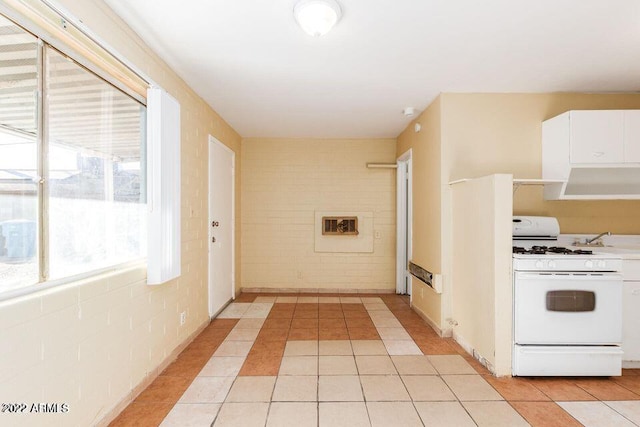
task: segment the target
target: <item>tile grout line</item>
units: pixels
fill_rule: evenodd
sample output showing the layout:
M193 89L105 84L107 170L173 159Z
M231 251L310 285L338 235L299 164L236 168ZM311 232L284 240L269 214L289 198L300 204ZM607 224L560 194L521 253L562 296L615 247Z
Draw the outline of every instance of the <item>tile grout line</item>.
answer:
M455 398L459 406L462 407L472 421L476 424L477 423L458 396L451 388L447 382L442 379L442 374L434 367L435 372L436 370L436 375L443 383ZM421 423L425 426L424 420L422 418L416 406L415 407L416 402L410 394L405 381L402 377L398 371L399 378L400 378L405 390L409 396L411 404L416 412ZM395 319L399 321L406 333L406 329L402 323L397 318L394 312L389 309ZM490 384L488 384L494 391L500 395L504 399L501 401L506 401L502 395ZM516 410L512 407L515 412L524 420L526 419ZM408 334L411 338L414 343L413 338L410 334ZM420 351L424 356L424 352ZM486 401L489 402L495 402L493 401ZM395 361L394 364L395 367ZM396 368L397 371L397 365Z
M320 421L320 415L319 411L320 403L319 389L320 365L319 361L320 359L320 352L319 345L320 341L319 337L315 340L318 344L318 348L316 374L317 379L316 380L316 424L319 425ZM416 402L422 402L414 400L408 390L407 385L399 371L396 362L393 360L391 355L387 352L387 357L389 357L393 365L398 377L402 383L405 391L409 396L409 400L412 404L412 406L418 415L421 423L425 424L417 410ZM520 417L525 420L527 419L512 405L512 401L505 399L507 398L495 388L491 383L487 382L490 388L502 398L500 401L491 400L477 400L469 401L465 400L464 402L505 402L509 403L509 407ZM577 383L571 382L571 384L577 387L587 394L595 399L593 402L602 402L610 409L624 418L629 419L614 408L610 406L603 400L598 399ZM218 419L222 405L225 404L229 394L239 375L239 370L233 377L234 379L232 384L225 396L216 415L213 420L211 425L215 424ZM275 389L279 375L277 373L273 388L271 390L271 394L269 399L268 406L267 415L264 422L265 424L268 422L269 416L273 402L273 397L275 393ZM443 381L448 390L452 393L456 400L455 400L464 410L471 420L475 421L463 403L450 387L449 384ZM352 345L354 340L348 339L351 350L351 356L353 357L356 368L356 374L360 379L362 376L359 366L356 362L356 355ZM368 420L371 424L371 415L369 411L368 403L372 403L367 400L365 395L363 386L361 381L359 381L360 385L360 391L363 396L363 402L367 411ZM227 336L222 342L218 344L218 348L223 342L232 341L239 342L236 340L227 340L229 334L235 330L242 329L244 328L238 328L238 322L236 325L227 332ZM549 395L537 387L533 383L529 383L545 397L549 398L549 402L553 402L557 406L558 402L551 399ZM399 320L393 310L389 310L395 320L399 321L404 331L408 333L403 322ZM252 344L252 348L261 332L264 328L264 321L261 327L260 327L257 335L251 340ZM281 363L286 349L286 344L291 341L285 338L285 347L282 352L281 359ZM275 303L272 303L264 318L266 320ZM465 375L475 375L485 380L480 372L476 372L473 374L462 374ZM619 386L632 393L635 393L627 387L621 385L616 383ZM442 379L442 375L437 369L435 376ZM576 419L562 407L561 409L573 419ZM215 350L214 353L209 359L210 362L215 357L223 357L221 356L215 356ZM370 310L365 306L366 311L370 318L370 312L375 310ZM416 343L411 334L408 334L413 342ZM421 350L422 356L428 357L430 355L426 355ZM386 401L389 402L405 402L400 400L398 401ZM459 357L465 358L460 354L455 354ZM380 341L385 342L381 338L380 336ZM448 374L451 375L461 375L459 374ZM374 325L378 331L378 327L374 324ZM318 301L317 305L322 304ZM344 319L344 310L342 313ZM199 372L194 379L198 377ZM332 401L328 401L327 403L332 403ZM469 363L466 359L465 363ZM244 356L245 361L247 356ZM175 407L178 403L176 401ZM471 367L475 369L472 365ZM395 376L396 374L391 374ZM242 319L243 317L238 318ZM363 306L364 302L362 302Z
M608 407L621 416L629 421L633 424L637 426L639 424L637 424L632 420L628 417L619 411L615 408L611 406L606 402L608 401L600 401L603 403Z
M197 378L198 378L200 373L213 358L218 357L225 357L223 356L215 356L215 353L223 343L228 342L237 342L240 340L229 340L228 338L231 333L235 330L241 330L245 328L238 328L239 321L245 318L250 318L248 317L244 317L250 306L255 303L249 303L249 307L240 314L240 318L236 318L238 320L232 329L231 328L225 337L214 352L205 365L196 375L192 382ZM217 412L215 417L211 424L212 427L218 418L229 395L238 378L240 370L242 369L242 365L237 373L233 376L233 380L230 387L226 392L224 397L220 403L220 407ZM251 340L242 342L252 342L252 348L258 336L264 325L264 321L255 337ZM167 415L165 419L174 408L178 405L180 400L185 393L189 389L187 388L179 398ZM272 303L264 317L265 321L273 305ZM249 352L247 355L243 356L244 361L243 366L247 359ZM210 402L201 402L199 403L210 404ZM223 319L227 319L225 316ZM275 383L274 388L275 390ZM266 418L265 421L266 424Z

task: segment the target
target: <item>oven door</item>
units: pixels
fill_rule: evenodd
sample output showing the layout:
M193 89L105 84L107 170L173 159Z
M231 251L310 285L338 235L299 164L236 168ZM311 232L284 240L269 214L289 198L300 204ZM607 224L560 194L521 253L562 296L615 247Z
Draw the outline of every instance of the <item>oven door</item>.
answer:
M514 338L516 344L577 345L613 345L621 343L622 327L622 275L615 273L591 273L587 274L567 273L543 273L515 272L514 277Z

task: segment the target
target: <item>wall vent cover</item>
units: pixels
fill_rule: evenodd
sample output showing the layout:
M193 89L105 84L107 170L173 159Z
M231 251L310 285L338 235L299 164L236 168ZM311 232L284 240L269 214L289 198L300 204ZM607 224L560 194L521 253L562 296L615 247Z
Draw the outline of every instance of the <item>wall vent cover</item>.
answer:
M326 216L322 216L322 235L358 235L358 220L357 216L340 217Z

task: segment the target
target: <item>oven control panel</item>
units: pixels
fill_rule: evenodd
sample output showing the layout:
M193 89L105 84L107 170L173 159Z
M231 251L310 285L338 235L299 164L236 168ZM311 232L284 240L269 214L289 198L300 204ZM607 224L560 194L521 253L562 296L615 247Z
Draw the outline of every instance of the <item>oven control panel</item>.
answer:
M514 257L514 262L513 266L515 271L553 271L576 272L617 272L622 270L622 261L620 258L582 257L573 256L551 257L538 257L530 255L516 255Z

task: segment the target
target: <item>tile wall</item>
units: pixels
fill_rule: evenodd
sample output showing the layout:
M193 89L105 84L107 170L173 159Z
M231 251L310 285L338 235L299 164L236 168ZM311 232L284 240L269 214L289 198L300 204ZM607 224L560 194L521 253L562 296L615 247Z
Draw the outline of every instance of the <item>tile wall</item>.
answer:
M367 162L395 163L395 140L244 139L242 143L242 242L241 263L243 288L297 289L306 291L349 289L391 290L395 288L395 236L396 182L394 169L367 169ZM314 251L314 211L373 212L373 231L378 234L374 241L374 253L318 253Z

